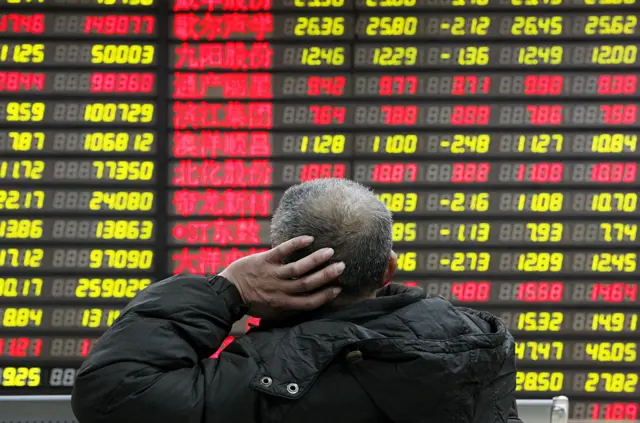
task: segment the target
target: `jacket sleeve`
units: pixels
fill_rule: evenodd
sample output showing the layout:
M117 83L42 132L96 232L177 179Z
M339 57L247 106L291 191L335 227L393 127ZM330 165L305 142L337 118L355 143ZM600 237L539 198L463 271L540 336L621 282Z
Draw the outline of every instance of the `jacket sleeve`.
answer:
M246 308L235 286L222 276L207 277L189 276L173 277L154 284L141 293L125 308L117 321L104 333L78 371L72 395L72 407L80 423L201 423L205 411L205 397L224 396L224 389L235 382L245 384L237 378L252 378L245 373L253 367L243 365L247 357L233 355L231 365L220 364L223 360L209 359L230 332L232 324L244 315Z
M523 423L521 419L519 418L517 408L516 400L514 397L512 400L512 405L509 412L508 419L508 423Z

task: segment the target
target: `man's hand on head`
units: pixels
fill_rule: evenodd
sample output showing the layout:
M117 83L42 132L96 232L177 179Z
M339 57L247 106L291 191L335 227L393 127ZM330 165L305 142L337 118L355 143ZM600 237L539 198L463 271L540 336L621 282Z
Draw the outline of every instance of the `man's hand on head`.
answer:
M268 251L245 257L234 262L219 274L235 284L244 302L250 306L249 315L257 317L269 317L277 315L279 311L298 311L313 310L331 301L340 293L341 289L336 287L323 287L340 276L346 266L342 262L329 265L311 274L306 274L327 262L333 255L333 249L323 248L295 262L284 264L284 259L295 251L309 246L313 241L313 237L301 236L285 242Z

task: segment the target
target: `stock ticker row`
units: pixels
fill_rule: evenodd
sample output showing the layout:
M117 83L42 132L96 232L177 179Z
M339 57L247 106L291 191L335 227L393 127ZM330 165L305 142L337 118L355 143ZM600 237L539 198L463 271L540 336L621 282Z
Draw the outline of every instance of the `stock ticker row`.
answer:
M291 184L326 177L350 178L371 186L394 215L393 237L400 265L397 281L500 316L517 338L517 395L524 399L565 394L572 398L571 419L638 419L639 261L638 129L640 2L633 0L0 0L0 394L69 394L77 368L98 337L117 318L123 305L155 281L176 273L215 273L238 258L269 248L269 220L284 190ZM250 319L236 323L226 345L258 320Z

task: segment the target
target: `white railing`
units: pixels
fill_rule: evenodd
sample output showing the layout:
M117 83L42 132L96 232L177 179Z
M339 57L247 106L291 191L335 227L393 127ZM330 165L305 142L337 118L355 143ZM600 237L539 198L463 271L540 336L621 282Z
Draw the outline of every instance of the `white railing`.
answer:
M0 396L0 423L43 421L50 423L78 423L71 409L70 396ZM569 412L569 400L563 396L547 400L518 400L517 404L520 418L525 423L567 423Z

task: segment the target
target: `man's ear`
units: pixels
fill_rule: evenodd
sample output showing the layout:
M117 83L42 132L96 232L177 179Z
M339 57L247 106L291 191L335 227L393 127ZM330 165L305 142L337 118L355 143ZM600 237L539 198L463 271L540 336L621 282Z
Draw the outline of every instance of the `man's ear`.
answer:
M392 250L391 249L390 256L388 266L383 279L383 285L386 284L391 281L398 267L397 254Z

